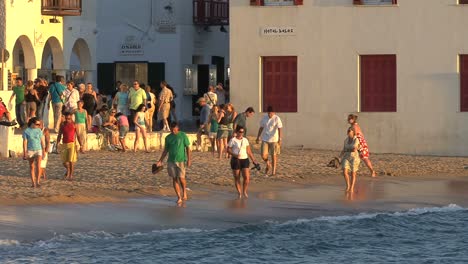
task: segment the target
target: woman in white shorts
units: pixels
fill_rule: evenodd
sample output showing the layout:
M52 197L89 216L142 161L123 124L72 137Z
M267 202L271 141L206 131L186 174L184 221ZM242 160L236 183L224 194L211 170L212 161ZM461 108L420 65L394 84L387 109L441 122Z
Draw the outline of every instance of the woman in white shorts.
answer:
M32 183L31 187L35 188L40 187L40 166L43 156L45 156L45 139L43 134L40 128L41 123L38 118L32 117L28 122L28 127L23 133L23 159L29 161L30 168L30 172Z

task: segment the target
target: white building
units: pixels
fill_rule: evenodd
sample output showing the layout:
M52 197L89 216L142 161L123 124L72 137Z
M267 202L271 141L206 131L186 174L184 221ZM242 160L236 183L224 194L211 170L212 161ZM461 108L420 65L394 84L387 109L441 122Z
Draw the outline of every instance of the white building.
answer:
M237 0L230 3L231 43L231 72L232 100L241 110L250 105L260 112L270 105L274 107L284 122L284 144L326 149L340 149L346 133L346 118L349 113L357 113L371 150L375 152L394 153L451 155L468 155L468 35L466 30L468 23L468 1L464 0ZM249 125L257 127L260 115L256 115L257 119Z
M111 94L117 81L131 85L134 79L159 89L159 82L165 80L174 87L178 96L176 100L178 118L185 120L192 120L193 102L206 91L210 83L220 82L228 83L229 51L229 19L228 12L229 4L227 0L118 0L83 0L83 8L81 17L66 17L64 23L64 37L65 53L71 55L69 63L71 74L77 80L94 82L102 93Z

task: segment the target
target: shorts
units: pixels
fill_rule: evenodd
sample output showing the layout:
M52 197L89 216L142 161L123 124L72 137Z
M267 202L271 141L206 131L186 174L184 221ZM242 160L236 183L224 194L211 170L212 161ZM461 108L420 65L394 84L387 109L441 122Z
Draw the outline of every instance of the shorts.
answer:
M229 131L227 130L218 130L217 135L217 139L219 139L228 138L229 136Z
M231 169L234 170L248 169L250 165L250 162L248 158L247 159L243 159L231 158L230 165L231 165Z
M120 126L119 131L119 138L121 139L125 138L127 134L129 131L129 127L127 126Z
M69 162L73 163L77 161L78 153L77 154L77 149L74 141L69 143L67 143L60 145L61 155L61 156L63 163L67 163Z
M170 109L170 104L168 103L164 103L161 108L161 109L158 113L158 120L163 120L168 118L169 117Z
M185 163L183 162L169 162L167 163L167 167L168 175L172 178L185 178L186 171L185 170Z
M48 159L48 155L46 152L46 154L42 159L40 164L40 168L45 169L47 165Z
M42 150L28 150L27 153L27 157L30 159L38 157L41 157L42 155Z
M280 153L280 145L276 142L270 142L262 141L261 148L261 154L262 156L273 155L279 155Z

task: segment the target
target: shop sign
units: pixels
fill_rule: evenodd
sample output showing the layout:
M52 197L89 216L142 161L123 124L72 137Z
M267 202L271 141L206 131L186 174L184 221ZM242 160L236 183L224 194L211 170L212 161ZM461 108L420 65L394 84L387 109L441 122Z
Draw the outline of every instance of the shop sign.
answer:
M260 34L263 36L295 36L296 34L296 28L294 27L264 27L260 28Z
M142 41L137 39L135 36L127 36L124 41L120 46L120 55L123 56L137 56L144 55L144 50Z

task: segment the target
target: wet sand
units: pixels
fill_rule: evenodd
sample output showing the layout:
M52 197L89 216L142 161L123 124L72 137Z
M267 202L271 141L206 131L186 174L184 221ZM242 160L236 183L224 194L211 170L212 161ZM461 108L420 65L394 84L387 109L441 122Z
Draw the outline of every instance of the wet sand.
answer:
M160 157L161 151L146 153L94 151L79 156L75 174L75 181L71 182L62 180L65 170L61 164L60 155L50 154L47 170L48 180L42 182L42 188L32 189L29 175L28 162L18 158L0 159L0 205L27 205L61 203L86 203L123 201L129 198L170 196L174 197L171 181L165 170L155 175L151 174L151 164ZM292 189L314 186L326 189L328 185L341 189L344 185L340 169L326 167L327 162L339 153L336 151L311 150L287 148L281 152L277 176L267 176L262 172L252 172L252 181L251 188L252 192L273 191L283 188ZM377 154L370 156L379 175L376 181L393 179L426 181L433 179L445 179L468 176L468 171L462 167L468 163L468 158L460 157L445 157L415 156L388 154ZM189 195L196 198L203 197L214 192L228 193L229 196L235 196L228 159L219 160L207 152L193 152L193 166L187 171ZM357 182L370 179L368 170L362 163ZM255 157L259 160L258 145L254 145ZM398 189L402 193L406 193L410 190Z

